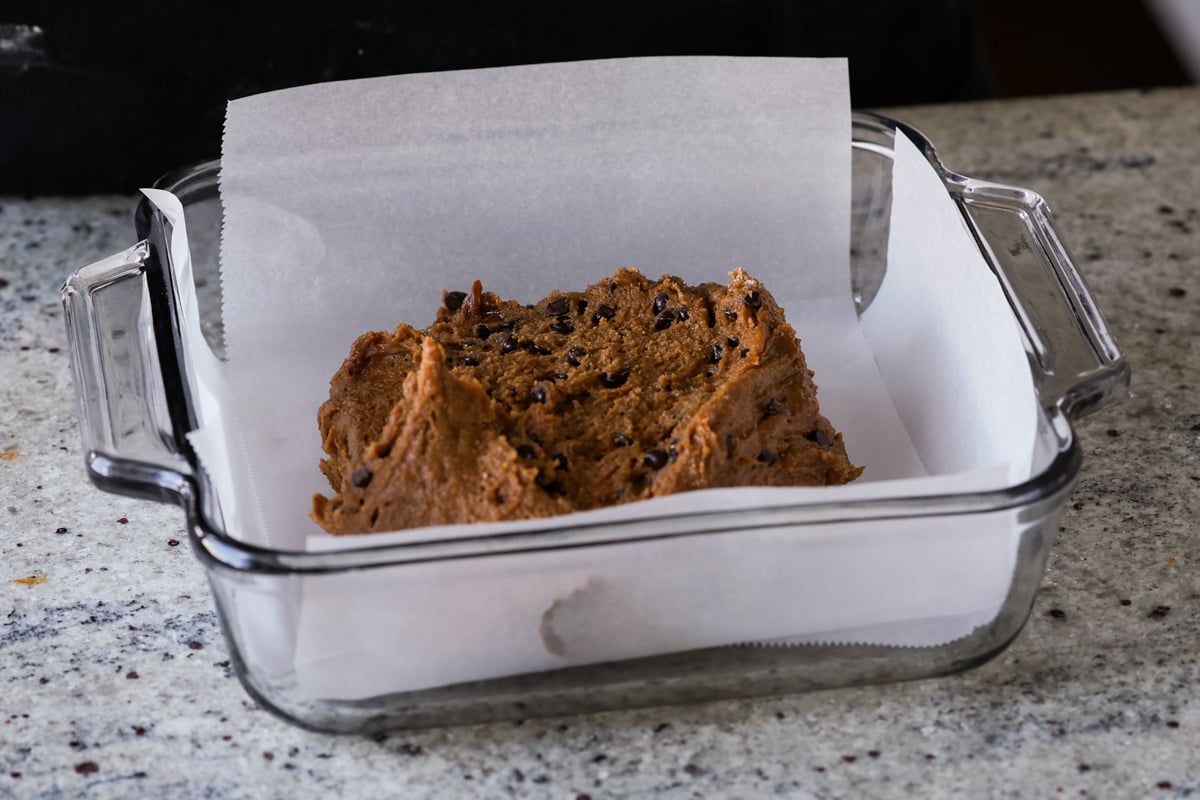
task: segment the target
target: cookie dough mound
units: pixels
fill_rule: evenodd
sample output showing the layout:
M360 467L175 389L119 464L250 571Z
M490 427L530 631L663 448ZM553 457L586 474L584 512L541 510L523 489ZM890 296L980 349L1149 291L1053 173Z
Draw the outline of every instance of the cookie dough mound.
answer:
M332 534L355 534L432 525L543 517L702 488L753 485L818 486L848 483L863 471L848 460L841 436L820 413L815 388L795 333L767 289L740 269L733 272L728 286L712 283L691 287L671 275L654 282L634 269L622 269L582 292L555 292L532 306L503 300L475 283L471 292L447 292L434 325L422 332L402 324L392 333L374 332L361 335L331 382L330 398L321 408L318 419L327 458L320 464L336 495L314 497L312 518Z

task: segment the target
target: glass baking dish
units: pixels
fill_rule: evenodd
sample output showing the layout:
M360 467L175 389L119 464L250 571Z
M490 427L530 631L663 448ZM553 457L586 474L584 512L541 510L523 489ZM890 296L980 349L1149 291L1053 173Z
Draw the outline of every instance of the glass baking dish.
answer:
M1128 381L1129 369L1051 222L1047 203L1031 191L964 178L943 168L927 138L902 123L876 114L856 113L853 118L852 285L859 313L869 306L886 273L892 151L897 130L908 134L938 173L1004 291L1021 330L1043 415L1038 434L1039 465L1030 480L1005 490L773 508L749 516L742 510L641 519L630 522L319 553L265 549L244 543L222 523L221 500L185 436L196 427L197 400L190 393L170 254L168 221L146 200L136 210L137 245L76 271L63 288L88 475L102 490L182 505L193 551L204 564L235 669L249 694L285 719L308 728L346 733L459 724L899 681L958 672L987 661L1016 637L1030 611L1063 505L1073 488L1082 460L1071 422L1113 401ZM982 520L1000 520L1013 531L1017 559L998 615L963 638L932 647L808 643L782 646L727 645L348 699L314 691L293 659L304 595L343 592L348 605L369 602L379 587L415 579L424 565L440 565L472 595L471 575L518 554L525 559L568 551L597 555L616 547L670 548L732 533L769 560L772 545L823 524L848 537L879 533L961 544ZM217 251L221 224L217 161L211 161L165 176L157 185L176 194L185 208L197 301L206 339L219 355L222 349Z

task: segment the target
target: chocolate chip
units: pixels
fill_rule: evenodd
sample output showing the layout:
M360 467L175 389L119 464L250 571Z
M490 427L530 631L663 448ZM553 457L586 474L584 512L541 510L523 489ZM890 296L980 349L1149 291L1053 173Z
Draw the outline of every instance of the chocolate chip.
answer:
M689 313L686 308L681 308L676 311L676 318L680 321L685 321L689 319Z
M466 292L460 291L453 291L445 293L443 301L446 308L452 312L457 312L461 308L466 297Z
M599 324L601 319L613 319L616 314L616 309L606 304L600 304L597 308L593 316L593 325Z
M518 349L519 345L515 336L510 333L501 344L500 349L500 354L508 354Z
M742 348L739 352L739 356L743 358L744 358L748 355L749 349L750 348Z
M465 366L478 366L480 362L477 358L471 356L467 356L460 359L460 363Z
M613 437L613 444L617 447L625 447L633 444L632 438L622 432L618 432Z
M775 398L771 398L765 405L763 413L764 417L776 416L785 414L787 412L787 408Z
M536 456L536 451L531 445L523 444L517 447L516 451L519 457L526 460L533 460Z
M760 309L762 304L761 295L757 292L752 292L744 298L745 306L752 311L756 311Z
M556 470L569 471L569 463L567 457L561 453L557 453L552 456L556 466Z
M534 403L545 403L547 398L546 388L539 386L535 386L530 392L530 400Z
M669 460L669 456L667 452L657 448L645 452L643 458L645 465L651 469L658 470L665 466Z
M480 324L475 327L474 332L476 337L485 341L494 331L485 324Z
M543 356L550 355L552 351L548 348L533 342L527 342L524 346L531 354Z
M360 467L355 469L351 476L351 482L353 486L360 488L364 488L369 485L373 477L372 471L365 467Z
M559 480L556 479L544 484L539 484L541 488L549 494L554 495L564 495L567 493L565 485Z
M740 341L738 337L728 337L727 340L727 344L731 349L739 347Z
M723 354L723 349L720 343L713 343L711 347L709 359L710 363L718 363L721 361Z
M588 306L588 301L582 298L577 300L576 305L576 313L581 314L585 311Z
M630 374L630 369L622 369L611 373L603 371L600 375L600 380L603 386L610 389L617 388L625 384Z
M669 299L669 295L666 293L658 293L653 300L653 313L657 315L664 310Z
M772 451L764 450L759 453L757 457L757 461L767 464L768 466L773 465L776 463L779 457L778 453Z
M678 458L678 453L677 442L672 441L668 447L669 460L673 462Z
M737 312L732 309L727 308L723 309L723 313L728 319L732 321L736 321L737 317Z
M547 313L551 316L559 316L569 313L569 300L565 297L560 297L550 302L547 306Z
M732 459L735 453L735 440L732 434L727 434L725 438L726 453L728 458Z
M807 439L816 443L823 447L827 447L832 444L832 440L826 432L818 429L813 431L806 435Z
M572 366L579 366L581 362L579 361L588 354L584 348L576 346L577 347L572 347L567 351L566 358L567 363Z
M551 377L552 380L567 380L569 377L567 373L554 373Z
M670 311L664 311L656 317L655 328L656 331L660 331L669 328L675 318L674 314Z
M573 324L567 319L560 319L549 326L552 331L565 335L572 333L575 329Z

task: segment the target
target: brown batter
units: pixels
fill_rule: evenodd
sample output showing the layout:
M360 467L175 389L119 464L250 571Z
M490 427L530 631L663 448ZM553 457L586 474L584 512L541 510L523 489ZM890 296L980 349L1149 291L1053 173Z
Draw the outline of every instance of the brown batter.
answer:
M740 269L733 272L728 287L713 283L690 287L671 275L653 282L634 269L622 269L583 292L556 292L532 306L502 300L476 283L471 293L448 292L434 325L422 332L402 324L394 331L363 334L331 382L330 399L319 409L319 424L327 457L320 466L337 495L314 497L312 518L333 534L355 534L434 525L550 516L700 488L753 485L834 485L853 481L863 470L848 461L841 436L819 412L815 388L795 333L767 289Z

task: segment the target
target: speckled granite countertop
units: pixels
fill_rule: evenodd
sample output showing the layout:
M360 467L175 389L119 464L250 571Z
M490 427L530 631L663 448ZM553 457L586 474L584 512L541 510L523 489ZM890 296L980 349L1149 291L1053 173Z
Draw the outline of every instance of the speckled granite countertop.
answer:
M894 110L932 138L950 168L977 177L1026 186L1043 193L1135 371L1128 399L1081 424L1085 464L1029 625L1007 652L969 674L902 685L417 733L373 739L324 736L290 727L254 705L233 677L201 567L190 555L178 509L99 493L84 479L58 287L72 269L133 244L132 197L0 199L0 793L0 797L558 797L1066 797L1188 797L1200 787L1200 470L1200 90L1173 90Z

